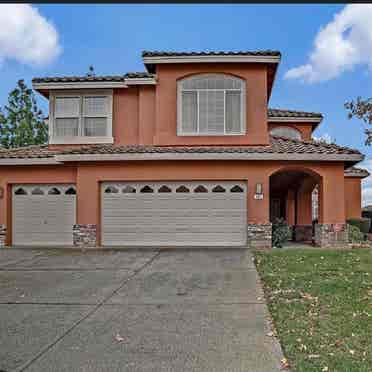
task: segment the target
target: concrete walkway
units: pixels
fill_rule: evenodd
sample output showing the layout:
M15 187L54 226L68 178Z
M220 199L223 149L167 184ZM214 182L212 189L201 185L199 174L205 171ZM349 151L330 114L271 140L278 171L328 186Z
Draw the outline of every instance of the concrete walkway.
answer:
M270 332L267 309L250 252L244 249L221 249L99 251L0 249L0 371L69 371L178 371L232 371L265 372L280 370L281 349L276 339L266 335Z

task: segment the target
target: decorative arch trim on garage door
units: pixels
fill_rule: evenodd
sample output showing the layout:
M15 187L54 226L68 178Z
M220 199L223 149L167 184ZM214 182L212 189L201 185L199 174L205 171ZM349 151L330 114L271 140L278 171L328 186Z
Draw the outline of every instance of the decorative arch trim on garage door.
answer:
M12 189L12 244L16 246L41 246L45 245L50 246L73 246L73 227L76 223L76 189L75 185L63 184L24 184L22 185L14 185Z
M165 245L169 246L176 245L223 245L240 246L246 244L247 214L246 189L246 183L242 181L223 181L215 182L209 181L199 182L103 182L102 187L101 219L102 233L102 244L107 246L116 245ZM111 193L107 191L114 187L119 192ZM127 192L127 190L135 190L138 192Z

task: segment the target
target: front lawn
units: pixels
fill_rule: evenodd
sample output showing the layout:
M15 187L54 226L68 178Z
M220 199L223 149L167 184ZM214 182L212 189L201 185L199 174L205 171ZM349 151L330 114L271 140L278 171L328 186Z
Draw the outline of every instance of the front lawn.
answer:
M343 251L314 249L289 249L287 250L274 250L268 253L256 252L255 257L257 267L264 285L266 298L285 355L293 371L302 372L318 371L341 372L372 372L372 249L364 249Z

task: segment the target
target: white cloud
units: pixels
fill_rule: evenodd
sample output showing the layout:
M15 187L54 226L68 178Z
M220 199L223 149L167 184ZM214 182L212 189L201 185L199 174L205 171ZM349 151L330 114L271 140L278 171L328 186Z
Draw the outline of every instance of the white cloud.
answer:
M61 50L58 41L58 33L54 26L40 14L38 10L30 5L26 4L0 4L0 60L9 59L14 59L20 62L30 64L45 64L51 61L58 56Z
M362 180L362 204L363 206L368 205L372 205L372 176L370 176ZM372 174L372 158L367 158L362 162L357 165L357 167L365 168L366 169Z
M290 79L299 79L303 81L311 83L329 80L335 78L345 71L353 69L357 65L365 64L372 69L372 4L352 4L344 7L339 13L335 14L333 20L320 30L316 36L314 42L314 47L310 55L308 63L291 69L286 72L285 78Z
M334 141L332 140L331 136L327 133L322 134L324 135L318 136L313 136L313 139L314 141L323 142L330 144Z

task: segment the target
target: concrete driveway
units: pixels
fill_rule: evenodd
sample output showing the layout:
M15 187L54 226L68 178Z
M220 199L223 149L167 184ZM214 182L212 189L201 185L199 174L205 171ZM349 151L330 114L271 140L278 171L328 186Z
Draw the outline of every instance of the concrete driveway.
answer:
M270 331L267 309L250 252L245 249L218 249L99 251L0 249L0 371L85 371L235 371L276 371L280 370L281 349L276 339L266 335Z

